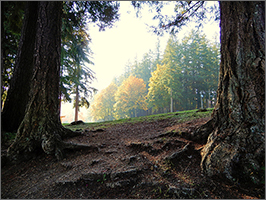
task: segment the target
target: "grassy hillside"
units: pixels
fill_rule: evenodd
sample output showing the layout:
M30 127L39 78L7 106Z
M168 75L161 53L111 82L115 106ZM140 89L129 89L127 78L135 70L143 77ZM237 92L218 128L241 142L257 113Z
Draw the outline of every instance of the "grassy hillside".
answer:
M203 112L198 112L197 113L198 109L192 110L183 111L168 113L159 114L146 116L130 118L115 120L111 121L97 122L86 123L82 125L75 125L69 126L69 124L63 124L66 126L71 129L75 130L76 129L86 129L84 128L94 129L105 128L119 124L130 123L137 123L147 121L145 122L150 122L158 120L170 119L174 119L181 123L181 122L190 121L194 119L209 117L210 117L213 110L213 108L209 108L211 109L207 109L207 111Z

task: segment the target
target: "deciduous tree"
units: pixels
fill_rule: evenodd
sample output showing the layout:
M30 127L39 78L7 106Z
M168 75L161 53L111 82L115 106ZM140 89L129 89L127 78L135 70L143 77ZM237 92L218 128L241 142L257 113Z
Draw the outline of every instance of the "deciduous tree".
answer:
M147 110L146 101L146 87L144 81L131 75L126 79L118 89L115 95L115 98L116 102L114 106L114 108L116 112L117 118L132 117L136 117L138 108L139 109L143 110Z
M91 115L94 121L104 121L111 120L115 119L114 114L114 107L113 107L115 103L115 94L117 90L117 87L114 82L110 82L112 83L106 88L100 91L101 92L97 94L94 99L91 108Z
M152 108L152 112L162 110L170 105L170 83L171 77L172 79L171 74L166 73L169 72L167 69L166 65L157 65L157 69L153 72L152 71L152 76L149 81L149 91L147 95L147 99L149 104L149 108Z
M183 90L184 92L184 87L182 84L182 70L184 70L183 66L180 61L181 61L182 57L182 46L179 42L176 37L171 37L168 41L163 56L162 63L166 66L166 70L164 71L162 75L163 75L164 79L167 79L167 83L165 80L165 84L167 84L168 89L171 100L171 109L173 112L173 100L175 100L175 102L184 102L184 101L182 94ZM180 105L177 107L174 108L182 111L182 107Z

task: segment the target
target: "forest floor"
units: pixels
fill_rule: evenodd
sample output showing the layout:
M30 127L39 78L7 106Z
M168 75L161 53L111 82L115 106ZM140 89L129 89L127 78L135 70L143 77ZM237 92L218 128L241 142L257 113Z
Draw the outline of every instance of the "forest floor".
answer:
M101 198L105 199L120 198L126 199L131 198L137 199L160 198L182 198L213 199L217 198L228 199L250 199L265 198L265 185L255 186L250 183L231 183L217 177L208 177L203 174L200 167L201 156L200 151L204 144L189 140L187 136L199 126L207 122L210 117L211 111L205 112L198 112L192 111L188 113L174 113L141 118L113 121L114 122L92 123L68 127L72 129L80 129L82 135L66 141L89 145L91 149L75 151L66 151L66 156L62 161L57 161L54 156L42 154L31 160L17 165L4 165L1 169L1 198L23 199L28 198L40 199L45 198L54 199L52 198L73 199L79 198L86 199L96 199Z

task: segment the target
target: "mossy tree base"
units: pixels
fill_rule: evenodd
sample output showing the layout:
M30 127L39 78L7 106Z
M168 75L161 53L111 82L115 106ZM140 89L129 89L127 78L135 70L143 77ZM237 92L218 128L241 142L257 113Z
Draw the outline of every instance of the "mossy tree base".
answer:
M59 91L60 69L61 38L62 8L62 2L38 2L37 8L38 18L36 25L36 34L33 57L34 63L33 75L31 79L31 84L27 106L24 118L19 126L15 140L12 145L8 148L7 157L11 162L20 162L29 159L38 154L38 151L42 149L46 154L54 154L58 159L62 159L64 155L63 150L67 148L87 148L84 145L70 144L63 142L63 138L79 135L81 133L74 132L63 127L60 121L59 104ZM35 3L29 2L28 6ZM24 45L23 44L19 47L23 49ZM30 10L28 14L30 15L30 12L37 12Z
M265 166L265 97L265 2L220 2L221 24L221 61L218 91L218 99L211 121L199 129L194 133L195 137L201 137L205 140L209 134L207 142L201 153L202 157L201 168L207 175L212 176L216 175L225 177L233 182L241 179L244 181L253 181L256 185L264 182Z

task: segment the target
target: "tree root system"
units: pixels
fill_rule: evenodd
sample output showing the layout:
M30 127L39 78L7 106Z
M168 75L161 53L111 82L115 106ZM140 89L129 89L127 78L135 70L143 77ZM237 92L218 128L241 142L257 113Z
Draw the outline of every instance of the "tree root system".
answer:
M63 140L65 157L59 161L52 155L48 155L42 152L34 158L17 165L6 164L1 171L1 198L55 198L74 199L78 198L89 199L133 198L138 199L142 198L146 199L151 198L159 199L174 198L196 198L200 199L217 198L229 199L234 198L265 198L264 192L265 188L264 184L254 186L251 182L248 187L240 182L232 183L218 177L208 177L201 170L200 164L201 160L200 150L205 146L196 140L190 140L185 135L191 135L201 125L207 122L210 118L205 118L183 123L179 123L170 119L151 122L144 122L133 124L122 124L106 128L102 131L90 131L89 127L84 127L81 135Z

